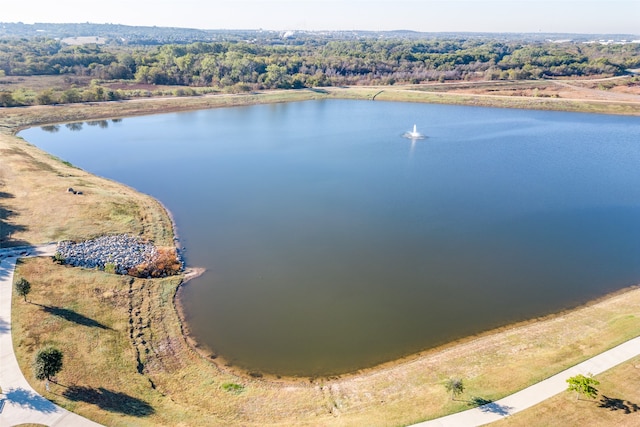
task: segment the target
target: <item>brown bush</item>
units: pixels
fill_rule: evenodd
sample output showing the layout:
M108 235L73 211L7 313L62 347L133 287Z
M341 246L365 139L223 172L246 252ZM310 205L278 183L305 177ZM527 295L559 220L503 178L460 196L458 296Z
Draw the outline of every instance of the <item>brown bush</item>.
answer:
M135 267L131 268L128 272L129 275L136 277L146 278L150 277L154 278L161 277L165 277L178 274L182 268L182 264L178 256L176 248L172 247L162 247L157 249L157 254L153 260L147 263L143 263Z

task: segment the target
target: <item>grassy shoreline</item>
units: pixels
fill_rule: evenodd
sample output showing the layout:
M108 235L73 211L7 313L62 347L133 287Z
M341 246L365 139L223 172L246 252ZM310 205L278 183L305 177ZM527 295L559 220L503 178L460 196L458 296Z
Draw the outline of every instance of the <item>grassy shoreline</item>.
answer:
M14 299L14 345L22 368L35 389L62 406L108 425L236 425L376 425L407 424L468 408L467 403L450 401L442 383L449 376L462 376L470 394L493 401L640 334L640 289L633 287L571 311L502 328L380 366L335 378L266 379L253 377L211 360L190 346L174 301L182 278L147 280L123 278L98 272L56 266L44 259L21 262L15 278L26 277L33 285L30 305ZM488 100L470 95L443 95L386 87L268 92L264 94L140 100L102 104L0 109L0 240L0 246L37 243L64 238L87 238L102 234L125 232L142 235L164 245L174 242L170 216L159 202L123 185L94 176L67 165L12 135L28 126L270 102L285 102L332 98L468 104L467 97L471 97L473 106L492 101L494 107L533 108L527 100L503 97ZM39 345L54 342L68 355L67 365L49 394L31 377L29 363ZM582 107L585 112L623 111L627 114L640 114L640 104L595 102ZM540 107L576 108L584 102L546 101ZM67 187L85 189L84 199L64 194ZM92 319L105 328L85 326L76 316ZM9 227L12 239L3 234ZM64 318L60 313L76 313ZM76 337L87 337L86 344Z
M29 127L88 120L98 120L214 108L244 106L260 104L329 99L373 100L378 101L411 102L503 108L532 109L603 114L640 115L640 102L616 100L556 98L527 96L514 96L460 93L450 93L435 85L409 85L407 86L370 86L339 88L333 87L318 89L278 90L235 95L208 95L189 97L159 98L145 98L123 101L9 108L0 108L0 132L16 134L19 130Z

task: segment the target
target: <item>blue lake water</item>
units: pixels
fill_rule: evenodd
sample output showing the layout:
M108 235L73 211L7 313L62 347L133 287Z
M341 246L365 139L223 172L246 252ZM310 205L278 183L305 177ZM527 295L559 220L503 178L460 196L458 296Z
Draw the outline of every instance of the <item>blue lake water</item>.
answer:
M22 131L21 136L43 149L93 173L120 181L159 198L174 214L190 265L208 268L206 274L187 285L181 295L189 326L200 343L229 363L257 372L307 376L338 374L368 367L492 328L566 309L640 281L640 118L630 117L418 104L330 100L197 111ZM415 125L428 137L414 142L401 136Z

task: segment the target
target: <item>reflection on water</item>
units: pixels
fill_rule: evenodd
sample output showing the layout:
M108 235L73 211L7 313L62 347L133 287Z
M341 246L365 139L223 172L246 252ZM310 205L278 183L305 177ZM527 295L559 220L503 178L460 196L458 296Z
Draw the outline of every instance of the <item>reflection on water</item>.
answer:
M83 123L81 122L72 122L74 123L69 123L64 126L71 131L78 131L82 130L83 126Z
M185 287L183 298L190 326L200 341L226 360L254 371L303 375L327 375L362 368L507 323L550 313L638 282L640 275L640 147L639 118L381 102L327 101L222 109L128 119L104 129L85 125L80 133L63 126L56 134L30 128L22 136L46 150L87 170L131 185L162 200L174 213L190 264L207 268L208 272ZM429 139L408 141L399 135L408 120L428 127Z
M46 132L54 133L59 131L60 130L60 126L58 125L47 125L45 126L41 126L41 129Z
M93 127L98 127L101 129L107 129L109 126L109 120L96 120L94 121L87 121L86 124ZM84 123L80 122L75 122L66 124L65 125L66 128L72 131L79 131L83 129ZM57 133L60 129L60 125L45 125L40 127L40 129L46 132L51 133ZM111 119L111 123L121 123L123 119Z
M99 120L95 121L87 121L86 124L90 126L97 126L103 129L104 129L108 128L109 124L107 120Z

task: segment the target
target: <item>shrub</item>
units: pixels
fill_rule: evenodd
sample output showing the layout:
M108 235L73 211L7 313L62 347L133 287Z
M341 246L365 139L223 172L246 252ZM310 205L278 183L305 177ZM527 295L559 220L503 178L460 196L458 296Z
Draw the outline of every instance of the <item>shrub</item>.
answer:
M53 261L59 264L63 264L65 263L65 259L63 255L59 252L56 252L53 257Z
M7 91L4 91L0 92L0 107L11 107L17 105L17 104L11 92Z
M107 273L112 274L116 274L117 270L117 267L115 263L109 262L111 263L106 263L104 266L104 271Z
M36 103L40 105L51 105L57 103L56 98L53 92L54 91L50 89L46 89L38 94L36 97Z
M232 393L237 394L241 393L244 389L244 386L234 383L226 383L222 384L222 389L228 392Z
M179 273L182 268L182 264L177 254L176 248L172 247L166 247L162 248L158 248L156 257L150 262L141 264L129 270L128 274L132 276L145 278L150 277L154 278L174 275Z

